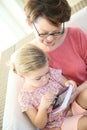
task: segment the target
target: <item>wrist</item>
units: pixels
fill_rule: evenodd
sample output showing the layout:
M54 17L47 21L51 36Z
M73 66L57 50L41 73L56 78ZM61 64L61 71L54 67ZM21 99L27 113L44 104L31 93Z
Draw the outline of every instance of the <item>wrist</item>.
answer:
M65 86L68 87L71 85L74 87L78 86L77 85L75 81L71 80L67 80L65 83Z
M39 107L39 111L47 112L47 108L45 106L41 105Z

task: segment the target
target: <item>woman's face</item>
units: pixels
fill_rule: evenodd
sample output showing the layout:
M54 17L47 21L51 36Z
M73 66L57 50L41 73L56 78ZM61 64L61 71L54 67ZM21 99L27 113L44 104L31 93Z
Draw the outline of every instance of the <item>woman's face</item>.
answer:
M63 36L64 31L63 24L60 24L59 27L57 27L51 24L45 19L41 17L40 17L35 21L37 22L33 22L33 28L36 38L39 42L39 43L43 44L43 46L49 47L53 47L57 44L59 39Z

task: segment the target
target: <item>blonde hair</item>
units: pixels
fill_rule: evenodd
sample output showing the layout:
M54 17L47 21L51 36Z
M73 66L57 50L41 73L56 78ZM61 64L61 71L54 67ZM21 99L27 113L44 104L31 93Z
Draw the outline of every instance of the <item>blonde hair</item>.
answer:
M12 63L11 64L11 68L13 71L14 72L17 74L21 74L26 75L30 72L28 71L31 71L42 68L46 63L47 63L48 59L46 55L42 50L35 46L30 44L27 44L25 45L21 48L20 48L15 57L15 61Z

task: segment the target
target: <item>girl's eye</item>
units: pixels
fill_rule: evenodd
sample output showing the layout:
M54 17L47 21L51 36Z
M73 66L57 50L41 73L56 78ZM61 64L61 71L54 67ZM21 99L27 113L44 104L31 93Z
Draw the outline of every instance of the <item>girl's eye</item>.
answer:
M36 78L36 80L41 80L41 79L43 76ZM49 70L48 72L44 75L48 75L49 74Z
M42 78L40 77L38 78L36 78L36 80L40 80Z

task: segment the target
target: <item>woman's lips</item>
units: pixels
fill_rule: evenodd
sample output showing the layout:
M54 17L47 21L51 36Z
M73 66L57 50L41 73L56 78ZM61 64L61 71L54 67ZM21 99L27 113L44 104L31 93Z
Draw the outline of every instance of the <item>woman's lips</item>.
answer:
M56 43L54 42L44 42L45 45L50 46L52 46Z

